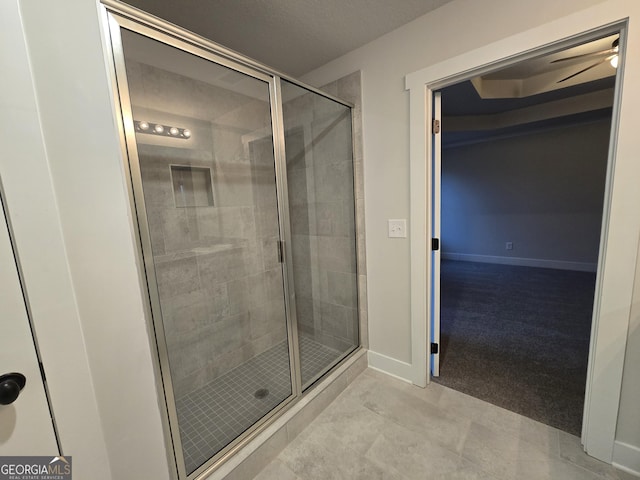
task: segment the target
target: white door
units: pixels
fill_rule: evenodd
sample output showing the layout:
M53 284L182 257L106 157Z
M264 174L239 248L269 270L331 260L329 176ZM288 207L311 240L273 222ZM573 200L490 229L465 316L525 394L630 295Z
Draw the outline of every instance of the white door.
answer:
M0 279L0 318L2 346L0 350L0 456L24 456L28 455L53 456L59 454L33 339L9 231L4 205L0 197ZM19 376L7 374L22 374L27 381L17 397L13 400L22 382Z
M441 144L441 92L434 92L433 112L434 118L432 133L433 139L432 184L432 196L431 200L432 210L431 214L432 222L432 246L431 253L432 257L431 326L431 374L439 377L440 361L440 276L441 250Z

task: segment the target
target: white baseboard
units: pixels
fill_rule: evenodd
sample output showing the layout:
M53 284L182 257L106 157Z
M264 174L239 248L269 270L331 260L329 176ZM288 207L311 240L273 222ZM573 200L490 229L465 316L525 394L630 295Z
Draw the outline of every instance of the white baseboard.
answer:
M372 351L368 350L368 359L369 367L387 374L406 382L411 383L412 373L412 365Z
M522 266L567 270L591 272L596 272L597 267L596 263L555 260L514 257L495 256L457 253L442 253L442 258L446 260L454 260L474 262L485 263L503 264L507 265Z
M640 478L640 448L620 441L614 441L613 460L612 462L613 466L630 474Z

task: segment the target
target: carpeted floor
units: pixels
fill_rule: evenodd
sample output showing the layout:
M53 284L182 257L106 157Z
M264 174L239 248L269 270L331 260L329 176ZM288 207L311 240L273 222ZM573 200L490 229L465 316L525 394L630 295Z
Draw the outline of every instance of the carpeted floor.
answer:
M573 434L580 435L581 427L595 279L594 273L454 261L443 261L441 276L441 376L435 380L442 384Z

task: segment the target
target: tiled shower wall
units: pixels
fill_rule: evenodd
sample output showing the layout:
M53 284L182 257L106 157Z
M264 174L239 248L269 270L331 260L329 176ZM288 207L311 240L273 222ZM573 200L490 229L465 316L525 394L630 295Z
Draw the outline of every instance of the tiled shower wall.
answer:
M268 104L244 95L242 108L225 112L219 101L239 94L140 63L128 62L127 72L135 118L192 129L193 137L188 146L182 146L172 139L138 135L138 146L148 219L174 386L178 397L202 386L253 357L286 339L280 267L277 258L278 223L273 186L273 154L270 136L261 127ZM305 253L305 244L318 263L326 266L315 286L296 280L300 312L311 312L311 318L298 314L302 331L309 332L325 344L336 347L357 341L357 318L350 288L344 286L355 274L354 261L347 260L353 233L333 231L341 235L305 235L294 230L295 251ZM360 324L361 343L367 347L366 276L364 233L362 150L360 102L360 73L356 72L325 87L328 92L353 103L356 222L357 226ZM171 164L211 168L212 173L214 206L176 208L170 174ZM330 180L353 181L344 166L334 165L312 172L327 188L315 192L321 198L331 199ZM319 141L318 148L330 156L344 155L333 147L345 142L328 135ZM302 200L303 181L297 187L290 182L292 219L296 225L296 208ZM321 303L305 303L304 289L322 288ZM339 198L344 214L353 216L353 199ZM331 229L331 216L321 215L315 225ZM328 130L319 117L313 127L317 132ZM295 161L295 147L288 149L288 162ZM295 278L306 274L298 268ZM269 199L269 208L261 207ZM170 98L163 92L172 92Z
M194 134L188 145L181 148L178 140L139 134L137 139L147 214L172 376L176 396L185 395L286 339L282 275L277 253L278 225L274 179L273 150L270 132L256 131L269 120L269 105L265 102L143 64L130 63L127 70L135 119L139 119L190 128ZM213 182L213 206L176 207L170 171L171 164L211 168ZM226 112L222 106L229 103L243 105ZM233 103L224 101L235 96Z
M320 89L352 104L352 127L354 182L357 256L357 269L359 282L358 287L359 330L360 338L360 344L365 348L369 348L367 297L367 278L364 199L364 165L363 142L362 105L361 71L356 71L321 87Z
M299 329L324 344L344 352L358 343L358 308L356 240L354 196L354 165L352 161L357 159L351 141L352 118L348 109L312 93L305 93L285 102L283 109L285 130L290 207L291 211L297 315ZM355 120L359 120L359 106L360 76L357 72L326 87L339 97L338 85L351 96L350 101L357 97L357 105L353 112ZM356 173L356 185L361 185L361 156ZM295 92L297 88L284 83L283 94ZM360 126L354 128L354 141L361 139ZM362 283L361 294L367 288Z

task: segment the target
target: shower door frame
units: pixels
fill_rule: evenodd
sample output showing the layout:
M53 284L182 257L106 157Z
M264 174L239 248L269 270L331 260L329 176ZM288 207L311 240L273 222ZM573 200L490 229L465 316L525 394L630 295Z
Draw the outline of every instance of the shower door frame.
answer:
M116 117L132 214L133 227L137 230L136 241L141 290L149 295L145 305L145 313L149 323L151 344L155 343L154 365L156 372L158 394L166 406L162 419L170 466L180 479L193 479L210 474L269 425L290 406L301 398L303 393L294 283L284 127L281 90L281 78L349 108L351 116L352 167L354 171L354 201L355 197L355 164L353 152L353 105L338 98L305 84L192 33L115 0L102 0L101 11L105 34L105 49L108 56ZM189 475L186 471L166 341L158 291L143 189L121 34L122 28L152 39L203 59L265 82L269 89L279 230L279 236L283 250L282 266L285 312L292 393L285 399L216 454ZM358 338L354 347L328 366L321 374L321 379L361 349L360 314L360 279L356 260L356 307L358 322ZM358 233L358 222L354 221L354 241ZM357 259L359 255L356 241L355 248Z

